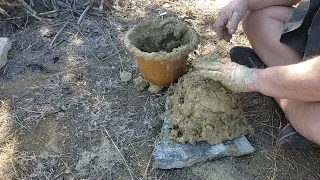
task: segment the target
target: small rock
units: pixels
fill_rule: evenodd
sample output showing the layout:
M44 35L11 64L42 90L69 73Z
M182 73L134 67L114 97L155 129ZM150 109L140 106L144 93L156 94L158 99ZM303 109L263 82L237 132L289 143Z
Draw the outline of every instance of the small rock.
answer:
M138 91L142 91L149 85L148 82L142 77L140 76L132 81L134 81L134 86Z
M7 61L7 56L8 52L11 48L11 44L12 44L10 40L7 38L0 38L0 69L4 67Z
M106 55L105 53L100 53L98 54L97 55L97 56L100 60L104 58Z
M50 38L55 37L53 36L57 33L56 32L50 31L46 32L45 32L41 35L46 38Z
M70 174L71 173L70 169L66 169L65 172L65 174Z
M116 69L115 66L112 66L111 69L114 69L112 70Z
M149 92L153 93L157 93L161 91L162 89L162 87L150 84L149 88L148 89Z
M120 78L122 82L129 82L132 78L132 73L126 71L122 71L121 73L120 71Z
M160 17L163 16L167 15L167 12L164 12L159 14Z
M168 3L164 3L166 4L163 4L163 8L168 8L172 6Z

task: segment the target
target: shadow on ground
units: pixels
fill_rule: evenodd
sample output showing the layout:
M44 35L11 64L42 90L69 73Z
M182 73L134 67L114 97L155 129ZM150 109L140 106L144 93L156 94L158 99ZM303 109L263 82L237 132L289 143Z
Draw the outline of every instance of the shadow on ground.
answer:
M126 31L139 22L159 18L175 17L184 20L197 29L201 35L201 42L198 53L193 53L191 60L200 55L214 52L226 57L229 48L236 44L248 44L240 30L232 44L219 41L212 30L217 11L216 7L203 7L198 5L204 1L178 1L169 3L170 7L162 5L166 2L156 1L149 3L145 1L139 1L111 11L99 12L92 9L79 27L76 23L80 10L73 13L67 12L50 22L42 23L30 17L26 24L26 19L8 22L3 26L2 36L9 36L14 42L8 57L8 62L0 76L0 117L1 123L0 175L5 179L140 179L144 177L151 179L292 179L319 179L319 148L295 151L278 150L275 145L282 112L276 111L271 99L258 94L240 94L239 98L246 116L256 131L248 137L257 149L254 154L244 157L219 159L188 168L173 170L153 170L151 154L158 137L162 123L160 116L164 111L165 91L158 94L152 94L135 90L132 82L125 84L120 81L118 72L125 70L133 73L135 78L139 75L137 64L133 57L125 51L122 41ZM56 34L68 20L69 22L54 42L52 48L48 47Z

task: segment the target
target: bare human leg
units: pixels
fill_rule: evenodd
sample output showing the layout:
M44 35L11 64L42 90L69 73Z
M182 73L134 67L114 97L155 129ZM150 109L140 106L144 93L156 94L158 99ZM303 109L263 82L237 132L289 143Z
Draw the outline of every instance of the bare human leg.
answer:
M290 7L278 6L274 6L255 11L248 12L243 22L243 28L254 50L263 62L268 66L278 66L292 64L300 62L303 56L303 53L283 44L279 41L284 27L284 23L293 11L294 9ZM283 110L293 127L302 135L308 139L318 144L320 144L320 126L320 102L307 102L284 99L275 99Z

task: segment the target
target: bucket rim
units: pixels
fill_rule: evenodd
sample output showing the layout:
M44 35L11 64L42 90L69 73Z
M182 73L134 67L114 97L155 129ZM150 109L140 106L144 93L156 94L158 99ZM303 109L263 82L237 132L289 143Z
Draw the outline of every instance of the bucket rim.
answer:
M196 49L199 43L199 34L194 28L190 26L186 23L182 21L174 19L163 19L161 20L152 20L147 22L143 22L136 25L129 30L126 34L124 39L124 43L127 50L135 56L141 57L146 60L163 60L165 61L178 59L190 53ZM162 51L156 52L150 52L152 53L142 51L131 43L130 37L135 31L139 26L145 25L149 23L155 23L153 22L157 22L165 24L170 23L181 23L185 24L188 29L192 32L193 36L190 40L190 43L183 45L173 49L172 52L166 52Z

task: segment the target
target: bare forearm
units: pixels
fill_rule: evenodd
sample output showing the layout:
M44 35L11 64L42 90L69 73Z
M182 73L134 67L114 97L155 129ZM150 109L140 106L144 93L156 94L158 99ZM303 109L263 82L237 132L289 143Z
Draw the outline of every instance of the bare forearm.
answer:
M254 91L258 91L266 95L274 97L289 99L307 101L320 101L320 56L297 64L285 66L276 66L261 70L258 70L257 76L254 84Z
M302 0L246 0L248 1L249 9L250 10L256 10L271 6L291 6L296 4L300 2Z

